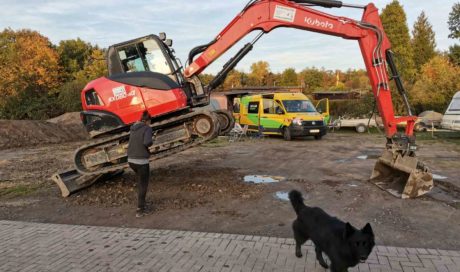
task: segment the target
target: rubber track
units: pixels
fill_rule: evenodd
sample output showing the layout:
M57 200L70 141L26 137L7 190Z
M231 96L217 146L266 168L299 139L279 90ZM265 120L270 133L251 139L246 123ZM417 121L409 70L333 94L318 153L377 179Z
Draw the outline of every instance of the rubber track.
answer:
M153 131L164 128L170 128L174 124L182 124L185 122L193 120L193 117L200 115L205 115L209 116L215 125L213 133L206 138L199 138L180 146L175 147L171 149L165 150L150 156L149 161L157 160L181 152L185 150L199 145L213 139L218 136L219 130L219 124L217 116L215 114L208 111L201 111L199 112L194 112L174 118L166 119L162 121L151 124ZM107 166L97 169L94 171L89 171L81 164L81 153L87 149L101 145L107 144L113 141L117 141L130 135L128 131L123 133L109 138L105 138L95 142L83 146L77 149L74 156L74 163L78 172L85 175L103 174L123 169L128 167L128 162Z

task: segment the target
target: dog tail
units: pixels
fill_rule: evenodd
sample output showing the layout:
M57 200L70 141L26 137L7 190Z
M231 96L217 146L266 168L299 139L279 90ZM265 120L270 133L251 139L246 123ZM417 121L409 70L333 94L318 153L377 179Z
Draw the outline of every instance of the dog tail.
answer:
M296 190L292 190L289 194L289 198L294 209L297 215L298 214L299 214L301 210L305 207L306 207L303 201L304 200L301 193L300 192Z

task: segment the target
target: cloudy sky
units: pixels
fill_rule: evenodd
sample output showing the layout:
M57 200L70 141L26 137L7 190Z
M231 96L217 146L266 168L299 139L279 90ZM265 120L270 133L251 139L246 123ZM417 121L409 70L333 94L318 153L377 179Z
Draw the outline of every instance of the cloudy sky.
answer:
M174 48L184 63L189 51L192 47L211 41L244 6L248 0L138 0L134 1L118 0L106 0L102 1L90 0L71 1L67 0L0 0L0 29L10 27L14 29L27 28L35 30L50 38L55 45L61 40L79 38L104 47L123 41L153 33L166 32L169 38L174 39ZM247 72L251 63L260 60L268 61L272 71L277 72L292 67L299 71L304 68L313 66L334 69L363 68L364 64L356 42L299 30L282 28L277 29L266 35L257 43L254 49L236 68ZM445 50L455 42L447 38L448 32L447 22L449 13L456 0L400 0L406 12L410 29L420 12L425 11L435 31L438 50ZM225 61L253 37L254 32L236 45L205 71L211 73L218 71ZM328 13L360 19L362 10L343 9L326 9ZM375 5L381 9L392 0L374 0ZM368 3L368 0L348 0L347 3L360 4Z

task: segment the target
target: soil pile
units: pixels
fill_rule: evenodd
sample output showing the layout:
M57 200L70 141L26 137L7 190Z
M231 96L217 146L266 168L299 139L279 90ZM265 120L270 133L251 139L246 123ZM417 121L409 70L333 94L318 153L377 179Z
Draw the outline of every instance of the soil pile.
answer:
M48 121L36 120L0 120L0 149L4 149L16 147L30 146L44 144L49 144L62 143L85 140L89 138L80 120L78 113L69 113L52 119Z
M263 184L250 184L242 182L242 178L236 175L234 169L225 168L213 169L206 169L194 167L188 168L183 168L177 165L172 167L156 169L152 171L147 200L151 201L156 211L171 209L175 210L195 208L207 205L218 206L232 200L237 200L246 201L259 199L267 187ZM72 202L78 205L93 205L107 207L114 207L127 205L134 207L137 200L136 178L132 171L126 171L122 177L115 179L99 183L70 197L67 201Z
M80 127L82 123L80 119L80 112L68 112L70 113L65 113L61 115L47 120L47 122L63 125L80 125Z

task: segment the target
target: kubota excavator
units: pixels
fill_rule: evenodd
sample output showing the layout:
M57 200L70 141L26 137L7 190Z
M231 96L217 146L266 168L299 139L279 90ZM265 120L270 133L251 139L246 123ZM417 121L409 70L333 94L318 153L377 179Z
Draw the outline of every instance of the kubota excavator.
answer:
M84 124L92 136L100 136L93 142L78 149L75 154L75 171L56 177L60 188L69 192L81 188L87 181L96 179L127 167L127 149L130 125L138 120L145 109L151 115L154 134L154 145L150 148L151 160L162 158L202 143L216 137L220 129L217 115L209 111L197 110L209 103L210 93L219 86L239 61L253 49L253 45L265 34L279 27L294 28L358 41L368 74L379 113L383 120L387 141L385 150L377 162L370 181L398 197L407 198L419 196L429 191L433 186L432 174L415 156L416 146L413 130L416 117L412 113L402 82L394 63L390 43L383 29L377 8L372 4L364 6L348 4L332 0L250 0L240 13L210 42L192 49L188 57L188 66L183 67L175 56L171 40L167 40L165 34L151 35L112 46L108 50L109 75L90 82L81 93L83 111L81 115ZM198 76L204 69L245 36L252 31L260 31L253 41L247 44L230 60L208 85L204 86ZM330 15L314 9L314 6L330 8L355 8L363 10L362 20L358 20ZM393 80L404 102L408 116L395 118L389 80ZM404 132L398 132L397 124L408 122Z

